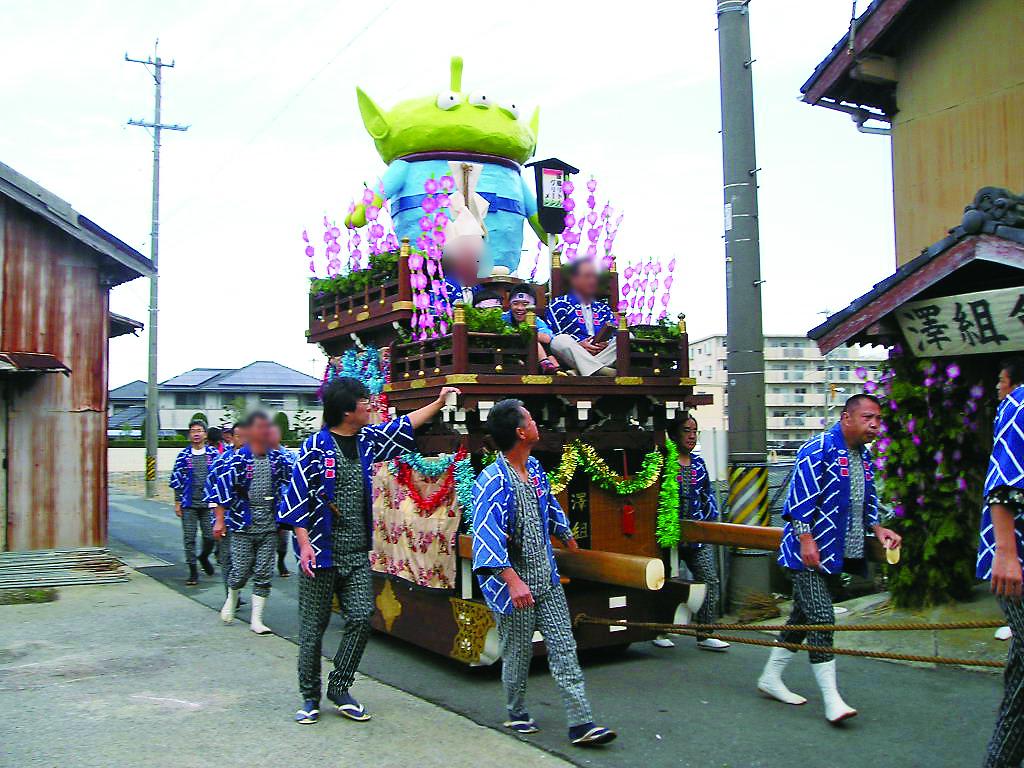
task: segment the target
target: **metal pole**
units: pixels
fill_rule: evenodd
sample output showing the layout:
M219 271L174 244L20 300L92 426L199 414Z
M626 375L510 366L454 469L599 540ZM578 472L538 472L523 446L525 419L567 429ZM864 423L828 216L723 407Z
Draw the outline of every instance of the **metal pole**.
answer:
M154 119L152 123L141 121L129 120L127 124L152 128L153 134L152 218L151 225L151 259L154 270L150 283L150 296L148 342L148 371L147 375L145 459L146 497L153 498L156 494L156 481L159 428L159 409L157 380L158 342L158 279L159 227L160 151L162 129L185 131L189 126L165 125L161 123L161 107L162 67L174 67L174 62L164 63L156 52L158 40L154 50L154 58L145 60L132 59L125 55L125 60L151 66L155 84L155 98Z
M731 464L763 464L766 459L766 427L761 288L759 249L756 166L748 0L716 0L719 31L727 294L727 337L729 456Z

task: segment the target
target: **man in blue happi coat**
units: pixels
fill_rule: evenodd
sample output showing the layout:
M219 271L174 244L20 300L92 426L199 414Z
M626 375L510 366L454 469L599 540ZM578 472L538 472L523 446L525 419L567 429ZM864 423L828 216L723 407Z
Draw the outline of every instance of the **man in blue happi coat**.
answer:
M277 510L283 490L289 479L289 466L282 456L269 450L270 420L264 411L254 411L244 421L247 444L219 465L213 497L215 521L213 531L218 539L229 529L231 560L227 596L221 611L221 619L226 623L233 622L240 592L251 577L253 581L252 613L249 627L260 636L272 632L261 620L270 593L274 558L278 533Z
M216 483L218 475L225 464L246 442L244 424L239 421L224 430L224 434L227 440L224 451L217 456L207 477L204 492L204 499L207 504L211 530L215 520L214 510L216 503L214 499L216 491ZM225 597L228 593L228 584L231 566L230 543L230 531L225 527L222 537L216 540L215 550L218 554L217 561L221 568ZM238 606L245 605L245 601L239 596Z
M567 266L567 276L572 290L568 294L552 299L547 311L547 322L554 334L551 343L551 350L561 363L585 376L596 374L614 376L616 359L615 317L608 305L597 299L598 287L597 269L593 259L579 258ZM611 325L611 336L603 340L595 339L605 325Z
M357 722L371 719L369 713L349 692L369 635L374 605L368 552L372 544L371 466L415 450L414 429L426 423L440 410L448 396L460 394L456 388L443 387L435 401L409 414L381 424L369 425L373 413L368 389L361 381L346 376L333 379L324 390L324 428L303 442L278 514L279 522L293 529L301 571L298 591L300 619L298 665L299 687L303 702L294 719L307 725L318 722L321 691L321 652L323 635L330 620L335 595L345 622L326 693L342 715Z
M858 393L847 400L838 425L806 442L799 450L784 506L785 525L777 560L794 582L793 610L786 624L808 625L812 624L833 625L834 611L826 576L844 572L865 573L865 536L871 530L884 548L899 548L902 537L879 524L878 503L873 478L871 453L866 446L876 439L881 425L881 406L876 397ZM833 724L858 714L845 703L837 691L835 656L827 651L809 651L810 661L823 697L826 717ZM796 653L784 648L774 648L758 682L758 690L787 704L804 704L807 699L790 691L782 681L782 672ZM802 644L805 638L811 646L832 647L833 633L829 631L783 631L779 642Z
M678 453L678 467L665 467L666 474L675 470L679 489L679 520L714 521L718 519L718 512L706 463L700 455L694 453L699 435L699 426L694 416L688 415L666 426L666 434L676 442ZM705 598L696 616L697 623L707 625L718 621L720 582L712 547L703 543L681 542L678 547L678 555L696 581L705 584ZM696 636L697 649L716 652L726 652L731 644L708 635ZM657 647L674 647L674 642L663 633L651 642Z
M989 768L1007 768L1021 765L1024 755L1024 609L1021 602L1024 554L1024 359L1016 358L1003 363L997 386L1000 401L994 426L993 446L984 486L984 501L976 575L979 579L989 580L1013 633L1004 679L1004 695L993 734L989 742L984 767Z
M175 496L175 513L181 520L182 524L185 559L190 573L185 583L190 587L198 584L197 560L207 575L213 575L214 569L208 558L215 548L211 522L205 498L206 479L212 475L211 469L219 455L213 447L207 444L207 426L202 420L194 419L189 424L189 446L183 449L177 456L171 473L170 484ZM198 526L202 533L202 549L197 557L195 541Z
M529 454L539 439L537 425L520 400L506 399L493 406L487 418L487 429L501 455L479 474L473 489L473 570L477 575L485 601L493 613L500 636L507 712L505 727L522 734L535 733L539 728L526 709L525 694L535 632L540 632L546 643L550 669L566 707L570 740L576 745L609 743L617 734L596 724L585 691L583 674L579 665L565 593L559 577L550 538L553 534L572 550L577 548L567 517L552 493L544 468Z

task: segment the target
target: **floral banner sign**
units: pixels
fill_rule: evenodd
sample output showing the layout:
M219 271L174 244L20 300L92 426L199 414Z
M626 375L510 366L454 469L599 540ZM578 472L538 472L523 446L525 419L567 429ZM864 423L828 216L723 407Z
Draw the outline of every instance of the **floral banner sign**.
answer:
M900 326L911 350L919 357L948 356L1024 350L1024 286L964 294L908 302L896 311Z

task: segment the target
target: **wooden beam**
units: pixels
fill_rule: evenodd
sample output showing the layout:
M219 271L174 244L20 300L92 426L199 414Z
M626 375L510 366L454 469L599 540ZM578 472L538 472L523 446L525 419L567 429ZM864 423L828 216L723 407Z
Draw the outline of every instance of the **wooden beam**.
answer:
M855 64L851 71L850 76L854 79L875 84L890 85L896 85L898 78L898 68L896 59L888 56L872 55L864 58Z
M664 564L662 559L585 549L571 550L556 546L554 551L560 574L566 577L653 591L661 589L665 582ZM459 557L472 559L472 536L460 535L458 545Z
M781 541L782 528L687 520L681 522L682 541L695 542L769 550L777 550Z

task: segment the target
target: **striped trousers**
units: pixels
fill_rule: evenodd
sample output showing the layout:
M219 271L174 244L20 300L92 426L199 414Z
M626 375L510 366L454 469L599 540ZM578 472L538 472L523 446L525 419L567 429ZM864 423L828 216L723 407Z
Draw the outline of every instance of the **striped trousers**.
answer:
M696 615L697 623L704 624L714 623L718 617L719 596L720 584L716 566L713 547L705 545L701 547L685 546L679 546L679 556L696 581L704 583L706 587L706 596ZM697 639L705 639L703 636Z
M1024 605L1020 601L1000 600L1000 604L1013 633L1004 676L1004 695L998 714L996 725L987 749L985 768L1007 768L1020 766L1024 757Z
M253 596L269 597L274 564L277 535L277 530L264 533L251 533L236 531L231 534L230 543L230 574L228 584L233 589L242 589L251 576L253 580Z
M794 588L793 610L786 624L834 624L834 610L831 596L825 574L815 570L803 570L787 569ZM808 645L832 647L834 634L830 631L814 631L808 632L787 630L780 633L779 638L780 642L802 644L806 638ZM834 658L834 654L818 651L809 651L810 664L829 662Z
M182 507L182 514L181 519L185 560L188 565L195 565L197 561L196 550L196 532L201 530L203 542L213 541L212 526L209 509L205 507Z
M592 722L593 716L585 691L583 674L579 664L564 590L560 584L539 597L532 606L515 610L508 614L494 614L500 638L503 662L502 677L510 716L528 714L525 699L535 631L539 631L544 637L551 674L560 691L567 713L569 727Z
M315 569L313 579L300 571L298 592L300 627L298 662L298 679L301 698L319 701L321 696L321 668L322 640L331 618L333 599L336 595L345 622L341 640L334 658L334 668L328 678L328 695L336 696L351 687L370 634L370 622L375 608L368 554L362 553L337 556L338 566Z

